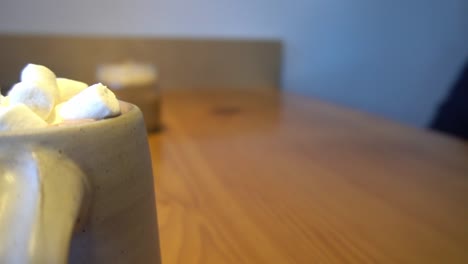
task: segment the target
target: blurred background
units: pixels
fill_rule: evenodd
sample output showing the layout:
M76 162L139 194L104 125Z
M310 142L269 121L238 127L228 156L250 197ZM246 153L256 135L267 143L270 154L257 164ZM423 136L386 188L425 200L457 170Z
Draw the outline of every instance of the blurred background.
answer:
M281 45L281 64L278 78L281 89L309 95L376 114L394 120L422 128L428 125L438 107L451 88L468 56L468 0L356 0L352 1L334 0L298 0L294 1L278 0L170 0L99 0L64 1L60 0L5 0L0 3L0 34L16 34L90 36L111 36L164 38L280 41Z

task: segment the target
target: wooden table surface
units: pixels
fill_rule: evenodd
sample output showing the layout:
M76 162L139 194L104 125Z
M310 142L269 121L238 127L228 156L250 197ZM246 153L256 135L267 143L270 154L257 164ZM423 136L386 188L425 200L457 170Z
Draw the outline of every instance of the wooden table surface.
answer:
M162 133L149 136L154 168L163 264L282 263L468 263L468 144L448 137L403 126L384 120L301 96L265 90L241 91L203 90L165 92L163 100L163 118L166 128Z

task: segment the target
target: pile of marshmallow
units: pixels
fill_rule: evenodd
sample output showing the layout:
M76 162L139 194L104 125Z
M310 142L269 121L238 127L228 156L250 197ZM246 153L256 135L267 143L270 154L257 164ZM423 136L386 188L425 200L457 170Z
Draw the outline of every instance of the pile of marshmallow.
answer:
M113 92L100 83L89 86L82 82L64 78L56 78L56 76L51 70L44 66L32 64L28 64L21 72L21 82L15 84L9 92L7 96L0 95L0 131L37 128L45 127L62 123L69 121L90 120L97 120L116 116L120 114L120 107L119 102Z

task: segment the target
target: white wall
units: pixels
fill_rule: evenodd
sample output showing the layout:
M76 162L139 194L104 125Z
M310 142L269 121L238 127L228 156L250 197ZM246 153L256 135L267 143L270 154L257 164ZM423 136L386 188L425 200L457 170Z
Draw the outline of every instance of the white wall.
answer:
M366 110L397 120L420 126L427 123L436 107L447 91L468 53L468 1L464 0L239 0L85 0L78 1L53 0L1 0L0 5L0 32L89 34L130 35L144 35L178 37L279 38L285 41L285 62L283 76L283 86L287 89L317 96L325 99Z

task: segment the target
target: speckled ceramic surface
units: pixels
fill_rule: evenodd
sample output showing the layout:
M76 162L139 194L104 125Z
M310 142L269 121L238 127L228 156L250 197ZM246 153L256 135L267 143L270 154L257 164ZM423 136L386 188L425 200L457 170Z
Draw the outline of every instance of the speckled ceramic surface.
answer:
M119 117L71 126L45 128L31 131L0 133L0 204L3 209L0 213L0 263L160 263L159 245L153 179L145 127L140 110L130 104L122 103L123 114Z

